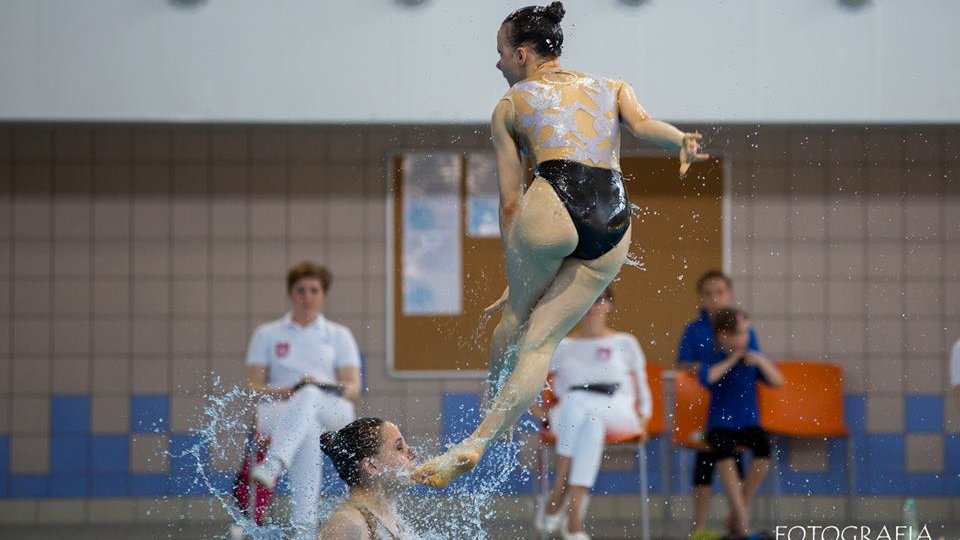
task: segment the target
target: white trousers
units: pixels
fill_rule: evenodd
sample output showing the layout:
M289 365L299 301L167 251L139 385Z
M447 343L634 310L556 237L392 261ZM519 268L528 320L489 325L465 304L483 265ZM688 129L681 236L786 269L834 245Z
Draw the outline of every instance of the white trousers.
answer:
M291 524L296 529L296 540L316 540L319 515L318 506L322 475L322 453L318 439L323 432L342 428L356 418L353 403L307 384L286 401L259 404L257 411L257 430L262 435L270 437L271 441L267 458L280 460L284 465L289 476L291 491Z
M556 453L571 460L568 485L593 488L600 466L604 449L604 441L606 433L617 434L635 434L639 429L639 419L633 407L632 398L628 392L619 392L613 396L587 391L571 391L563 396L558 405L549 411L550 425L557 438Z

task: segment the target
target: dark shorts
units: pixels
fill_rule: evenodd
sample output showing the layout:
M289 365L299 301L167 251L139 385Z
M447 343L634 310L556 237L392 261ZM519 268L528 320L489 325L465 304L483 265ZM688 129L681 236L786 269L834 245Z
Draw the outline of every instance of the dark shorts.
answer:
M696 452L695 459L693 481L695 487L712 485L717 457L717 455L711 450L705 450ZM745 478L743 466L742 454L737 452L735 456L735 462L739 475L741 479Z
M723 459L735 457L737 447L745 447L751 450L754 458L769 458L771 454L771 448L769 438L766 432L761 427L753 427L740 430L714 429L709 431L707 437L708 442L718 461Z

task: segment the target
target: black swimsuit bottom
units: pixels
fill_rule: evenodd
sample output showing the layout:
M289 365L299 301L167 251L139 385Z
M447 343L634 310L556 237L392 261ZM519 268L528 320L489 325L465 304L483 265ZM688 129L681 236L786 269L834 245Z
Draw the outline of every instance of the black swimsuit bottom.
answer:
M560 159L544 161L537 166L536 175L545 179L552 187L564 204L578 232L579 242L571 257L584 260L596 259L608 252L620 242L630 224L630 208L621 173L610 169L588 166L578 162Z

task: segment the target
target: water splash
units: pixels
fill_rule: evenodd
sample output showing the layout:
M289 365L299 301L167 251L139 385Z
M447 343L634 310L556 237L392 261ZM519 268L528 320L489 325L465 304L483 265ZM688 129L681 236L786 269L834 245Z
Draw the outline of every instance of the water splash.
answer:
M498 441L492 444L474 471L459 479L446 489L439 491L417 488L401 499L401 513L424 540L435 540L468 538L482 540L493 538L488 529L491 522L499 517L493 501L504 496L509 483L527 483L531 477L529 471L521 465L520 455L525 443L515 439ZM483 406L460 408L454 432L447 435L454 441L458 441L475 428ZM456 444L451 442L444 446L448 448Z
M188 485L179 486L182 490L210 496L211 516L226 514L232 523L242 528L246 538L253 540L281 540L296 532L281 518L261 526L239 509L224 474L212 469L211 463L235 463L239 465L246 448L254 401L252 395L241 387L226 387L215 379L212 392L206 396L199 428L192 430L193 443L169 452L169 457L183 464L189 475ZM474 471L440 492L420 487L414 488L400 500L401 515L424 540L474 538L482 540L492 538L487 531L489 523L497 517L494 501L503 497L505 483L512 482L527 483L531 475L522 467L520 457L524 442L512 440L494 442ZM475 428L483 405L476 406L463 407L448 438L458 441ZM322 522L344 498L340 496L321 496L320 518ZM441 446L437 440L420 440L415 442L424 458L432 456ZM388 418L401 424L413 419L405 418ZM267 512L275 516L280 512Z
M637 254L631 251L632 252L628 252L624 265L633 267L643 271L646 271L645 262L641 260Z
M171 452L170 457L189 464L194 474L188 486L180 486L194 493L202 493L211 495L210 504L220 506L233 523L242 527L247 538L254 540L282 540L290 530L277 524L268 524L262 527L257 526L252 517L248 517L238 508L233 496L220 480L221 474L211 470L211 463L236 461L237 466L244 451L246 437L249 430L249 413L253 408L253 396L240 387L224 389L220 379L214 379L212 392L206 398L201 426L190 433L195 436L195 442L190 446L177 452Z

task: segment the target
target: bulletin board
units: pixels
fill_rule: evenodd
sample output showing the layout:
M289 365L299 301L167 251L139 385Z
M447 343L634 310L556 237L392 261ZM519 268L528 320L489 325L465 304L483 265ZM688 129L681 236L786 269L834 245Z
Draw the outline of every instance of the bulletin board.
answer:
M670 368L675 362L677 343L686 323L697 315L696 279L707 269L724 269L728 227L724 218L725 198L724 166L719 158L694 166L685 180L678 180L678 161L672 157L626 156L620 159L630 200L633 205L632 238L629 260L614 283L616 302L610 322L615 329L631 333L639 339L648 361ZM459 240L457 263L449 267L461 285L457 292L441 288L434 296L444 313L418 313L416 306L411 310L411 296L404 297L404 245L405 229L418 225L408 214L412 212L407 182L414 182L406 153L393 158L391 188L388 194L388 287L387 354L388 372L397 377L484 377L488 363L488 345L497 318L482 324L482 309L498 298L506 286L500 237L470 235L478 220L470 214L477 205L470 178L473 163L490 164L492 155L449 154L446 169L456 176L459 211L446 230L434 224L446 240ZM449 258L449 251L444 257L426 257L420 264L429 270L431 261ZM438 283L437 278L428 278L428 283Z

